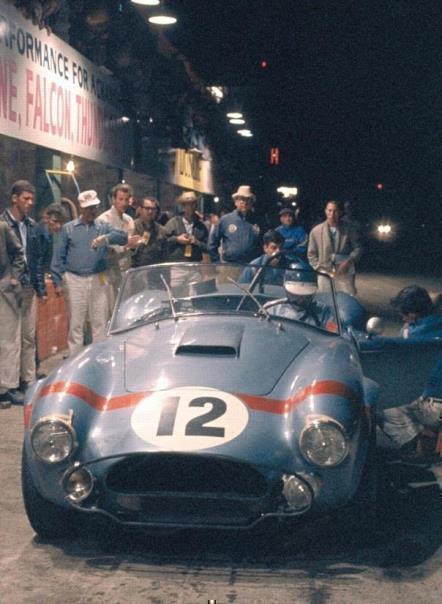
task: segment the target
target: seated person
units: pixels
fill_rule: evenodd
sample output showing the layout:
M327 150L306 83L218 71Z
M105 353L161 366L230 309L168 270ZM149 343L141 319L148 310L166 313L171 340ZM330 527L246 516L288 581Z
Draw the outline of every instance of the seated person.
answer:
M399 449L400 457L405 461L421 460L436 458L437 453L442 453L437 446L437 439L441 424L442 410L442 355L432 369L423 394L416 400L403 406L384 410L379 417L381 427ZM403 288L391 301L392 306L399 311L404 322L400 335L405 338L433 339L442 337L442 316L436 313L431 299L426 289L415 285ZM425 434L426 428L433 432L429 436Z
M335 315L329 306L315 299L315 295L318 289L316 272L310 270L305 270L303 265L296 266L292 264L289 269L284 272L284 289L286 294L285 298L270 301L263 306L271 314L280 317L299 321L322 328L332 332L337 332L337 325Z
M281 249L285 239L276 230L268 230L263 237L263 248L264 254L253 260L250 264L250 266L245 268L241 274L238 281L240 283L250 283L256 275L258 268L252 267L267 267L262 277L261 283L273 285L282 285L283 279L283 269L288 266L288 261L285 256L281 254Z

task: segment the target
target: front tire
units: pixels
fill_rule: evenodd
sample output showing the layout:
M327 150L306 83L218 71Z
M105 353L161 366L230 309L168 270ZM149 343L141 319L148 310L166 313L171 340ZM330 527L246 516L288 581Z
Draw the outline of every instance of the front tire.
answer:
M23 448L22 459L22 491L24 504L28 519L34 531L42 538L49 539L68 537L73 535L75 531L75 511L67 510L43 498L38 491L33 481L26 453Z

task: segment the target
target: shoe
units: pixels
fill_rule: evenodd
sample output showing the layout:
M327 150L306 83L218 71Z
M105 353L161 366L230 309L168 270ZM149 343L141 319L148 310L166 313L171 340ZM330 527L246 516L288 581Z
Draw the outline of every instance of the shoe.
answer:
M10 402L14 405L23 405L24 401L24 397L23 392L22 392L17 388L15 389L11 389L7 392L7 396Z
M6 394L0 394L0 409L7 409L11 407L11 402L9 398L8 393L4 393Z
M428 436L421 433L400 448L399 455L401 462L414 465L429 465L441 459L436 451L437 436Z

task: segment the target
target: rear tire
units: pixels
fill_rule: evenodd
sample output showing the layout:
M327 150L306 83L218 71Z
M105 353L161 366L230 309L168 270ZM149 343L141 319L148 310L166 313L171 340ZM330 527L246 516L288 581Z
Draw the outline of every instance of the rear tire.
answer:
M25 509L30 523L35 532L42 538L50 539L67 537L72 536L75 532L75 527L76 515L74 511L67 510L43 498L38 491L33 481L28 462L25 450L23 448L22 459L22 491Z

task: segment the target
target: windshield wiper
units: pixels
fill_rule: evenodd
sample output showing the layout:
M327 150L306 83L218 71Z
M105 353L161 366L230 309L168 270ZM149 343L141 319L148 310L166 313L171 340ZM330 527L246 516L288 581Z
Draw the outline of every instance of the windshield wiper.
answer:
M174 320L177 321L177 315L175 306L176 300L173 296L169 285L162 274L160 274L160 278L164 285L166 289L168 296L172 314Z
M242 305L242 304L246 297L250 297L254 301L258 308L260 313L270 320L272 317L264 307L259 301L251 292L248 288L244 287L238 283L233 279L231 277L227 277L228 281L229 281L241 290L246 295L242 299L236 310L238 311Z

